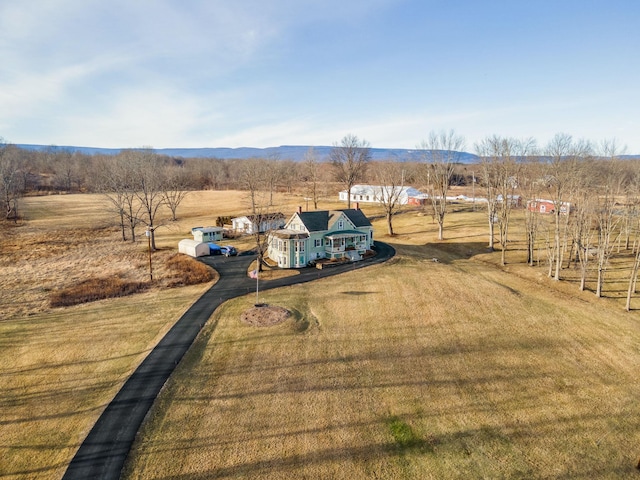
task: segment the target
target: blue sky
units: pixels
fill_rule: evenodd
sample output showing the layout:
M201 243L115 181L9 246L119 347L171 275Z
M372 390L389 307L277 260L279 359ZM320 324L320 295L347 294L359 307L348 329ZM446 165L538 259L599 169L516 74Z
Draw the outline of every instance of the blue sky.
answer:
M453 129L466 138L466 151L488 134L535 138L541 146L559 131L596 142L614 138L628 146L628 153L640 153L640 3L635 0L486 0L233 0L0 0L0 135L6 142L104 147L262 147L284 145L331 145L350 132L381 148L414 148L433 130Z

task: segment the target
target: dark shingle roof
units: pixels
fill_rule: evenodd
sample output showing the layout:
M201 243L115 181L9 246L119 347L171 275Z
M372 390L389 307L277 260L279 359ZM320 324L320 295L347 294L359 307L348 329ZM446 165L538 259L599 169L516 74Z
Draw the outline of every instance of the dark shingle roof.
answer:
M322 231L327 229L329 215L329 211L312 211L310 212L303 212L298 214L301 220L309 232Z
M298 231L287 229L282 229L281 230L277 230L271 233L277 238L284 239L304 239L309 238L309 234L305 232Z
M332 220L342 213L353 223L355 227L366 227L372 225L361 210L351 209L345 209L343 210L320 211L304 212L298 214L301 220L309 232L322 231L328 230L328 225L334 221Z
M345 209L343 211L348 218L357 227L364 227L371 226L371 223L361 210L357 209Z
M260 221L264 221L285 220L285 215L280 212L275 212L273 213L266 213L251 215L246 215L247 219L253 222ZM235 218L241 218L240 216Z

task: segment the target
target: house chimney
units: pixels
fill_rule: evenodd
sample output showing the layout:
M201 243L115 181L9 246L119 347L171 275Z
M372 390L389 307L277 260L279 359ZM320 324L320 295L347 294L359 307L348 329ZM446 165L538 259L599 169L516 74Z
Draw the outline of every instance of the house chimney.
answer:
M297 209L297 213L300 214L302 213L302 206L298 206Z
M356 202L355 204L355 208L356 210L360 210L359 203L360 202Z

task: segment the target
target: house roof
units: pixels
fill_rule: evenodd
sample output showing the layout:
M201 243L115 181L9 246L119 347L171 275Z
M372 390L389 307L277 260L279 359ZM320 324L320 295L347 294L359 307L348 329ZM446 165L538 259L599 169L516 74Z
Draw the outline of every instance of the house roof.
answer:
M204 233L216 232L220 232L224 230L223 227L215 227L209 226L207 227L196 227L192 228L192 232L200 231Z
M231 220L243 219L245 218L250 221L254 222L257 220L263 221L276 220L281 220L285 218L284 214L280 212L273 212L275 213L270 213L251 215L247 215L243 216L235 217Z
M367 227L372 225L362 211L357 209L346 209L342 210L332 210L304 212L297 213L305 227L309 232L324 231L328 230L330 224L334 222L339 215L344 214L352 222L355 227Z
M299 218L309 232L323 231L328 229L328 225L329 211L318 211L302 212L298 213Z
M368 219L361 210L357 209L346 209L342 210L349 219L353 223L355 227L363 227L372 226Z
M357 230L344 230L342 231L334 232L330 234L326 235L326 238L347 238L352 237L356 235L364 235L366 236L367 234Z
M309 237L309 233L288 229L275 230L277 231L272 232L273 236L282 239L305 239Z

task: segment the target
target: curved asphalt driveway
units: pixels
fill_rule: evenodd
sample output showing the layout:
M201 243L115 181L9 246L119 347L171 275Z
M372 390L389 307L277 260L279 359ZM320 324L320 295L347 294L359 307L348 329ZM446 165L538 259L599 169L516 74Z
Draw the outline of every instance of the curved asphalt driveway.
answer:
M176 323L133 373L103 412L70 463L63 479L118 479L129 451L141 424L163 386L204 325L218 306L226 300L255 291L255 281L247 277L247 270L255 256L227 257L205 257L200 259L218 271L220 278ZM297 275L269 281L260 282L260 291L309 281L383 262L395 255L395 250L385 243L375 242L376 256L362 261L323 269L304 269Z

